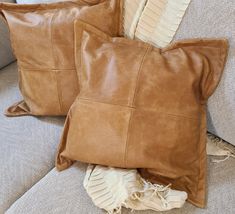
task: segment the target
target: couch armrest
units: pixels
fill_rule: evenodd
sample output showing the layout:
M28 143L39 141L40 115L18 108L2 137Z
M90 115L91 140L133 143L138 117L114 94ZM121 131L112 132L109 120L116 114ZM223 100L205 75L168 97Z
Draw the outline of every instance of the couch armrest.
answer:
M14 55L13 54L10 42L9 33L8 28L7 30L7 25L4 20L0 17L0 69L5 66L14 61L15 59ZM16 3L15 2L14 0L0 0L0 2Z

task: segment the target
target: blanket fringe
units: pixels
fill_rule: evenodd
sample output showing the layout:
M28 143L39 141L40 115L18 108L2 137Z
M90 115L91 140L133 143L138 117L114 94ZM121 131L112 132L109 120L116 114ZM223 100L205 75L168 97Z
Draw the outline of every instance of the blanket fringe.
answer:
M231 149L225 144L227 143L218 137L212 134L208 133L207 144L207 154L216 157L224 157L223 159L219 159L213 158L212 161L214 163L220 163L225 161L229 159L230 157L235 158L235 149Z

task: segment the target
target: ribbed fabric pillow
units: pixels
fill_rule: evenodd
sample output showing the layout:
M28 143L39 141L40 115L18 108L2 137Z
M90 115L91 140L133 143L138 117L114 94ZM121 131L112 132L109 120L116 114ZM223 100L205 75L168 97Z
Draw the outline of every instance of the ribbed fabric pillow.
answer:
M191 0L148 0L146 5L140 18L137 26L135 34L135 38L148 42L158 47L164 47L168 45L172 40L177 30L185 12Z
M124 28L125 36L132 39L135 37L135 33L137 25L139 21L139 19L146 4L147 0L124 0Z

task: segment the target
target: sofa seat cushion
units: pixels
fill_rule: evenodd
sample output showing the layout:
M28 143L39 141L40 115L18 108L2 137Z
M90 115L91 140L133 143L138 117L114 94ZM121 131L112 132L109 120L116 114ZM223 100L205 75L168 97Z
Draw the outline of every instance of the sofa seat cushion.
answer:
M60 214L64 213L75 214L81 213L82 214L92 213L97 214L102 214L103 212L99 209L94 206L91 200L83 187L83 180L86 172L87 164L77 163L68 169L62 172L58 172L55 168L49 172L46 176L37 183L16 202L12 206L6 213L22 214L29 213L31 214L36 213L47 213Z
M95 207L85 191L82 185L87 164L77 163L68 169L59 173L55 168L43 178L10 207L6 214L24 214L28 213L32 214L49 213L57 214L66 213L72 214L83 213L91 213L100 214L104 212ZM181 209L172 210L168 212L164 214L199 214L222 213L230 214L235 213L235 207L230 205L235 204L235 197L234 193L235 189L233 182L235 178L235 173L234 169L235 165L235 159L232 158L219 164L215 164L209 161L209 175L208 179L209 185L208 207L205 209L199 209L188 203ZM133 212L135 213L152 214L157 213L150 211L144 211L140 212ZM130 213L130 210L122 209L124 214ZM224 174L227 175L225 180ZM223 199L223 203L221 203L221 199Z
M17 66L14 62L0 71L0 163L0 213L2 213L16 200L35 183L48 173L54 165L54 160L57 144L59 141L61 130L64 122L64 118L40 118L30 117L8 118L3 115L4 109L16 99L20 99L18 87Z
M191 38L220 37L228 38L230 47L226 65L222 79L216 91L210 99L208 105L209 113L207 114L208 118L208 130L214 134L235 145L235 97L234 93L235 89L235 49L235 39L234 35L235 29L235 20L234 16L235 12L235 1L221 0L222 1L214 0L207 1L203 0L192 0L180 26L176 35L175 40Z

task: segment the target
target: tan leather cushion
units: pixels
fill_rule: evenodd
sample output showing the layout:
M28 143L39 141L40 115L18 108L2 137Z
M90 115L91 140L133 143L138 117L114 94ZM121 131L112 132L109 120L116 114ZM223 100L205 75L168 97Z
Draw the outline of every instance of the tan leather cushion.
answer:
M206 101L215 89L221 77L227 53L227 40L211 39L207 40L197 39L177 42L163 49L156 48L146 43L120 38L113 38L93 27L78 21L75 25L76 43L75 49L76 55L76 64L78 71L81 88L80 94L72 106L67 118L57 156L56 165L59 170L67 169L75 160L104 165L128 168L148 168L141 171L143 176L149 178L153 181L167 184L172 183L174 188L188 192L190 202L202 208L205 204L205 188L206 154L205 150L206 136L206 121L205 117Z
M92 24L107 33L114 36L121 34L122 4L122 0L86 0L88 1L79 0L75 2L65 2L49 4L19 5L14 4L0 3L0 14L5 18L9 25L12 45L18 61L19 70L20 88L24 100L16 104L9 108L6 114L9 116L13 116L29 114L36 115L66 115L71 105L79 92L79 87L75 68L74 55L74 38L73 23L75 19L80 19Z

